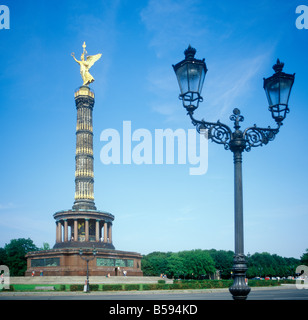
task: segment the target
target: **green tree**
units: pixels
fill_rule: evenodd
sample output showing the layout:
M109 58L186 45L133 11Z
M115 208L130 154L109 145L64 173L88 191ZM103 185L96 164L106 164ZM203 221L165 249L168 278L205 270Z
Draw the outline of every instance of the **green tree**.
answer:
M143 257L141 265L142 265L142 270L145 276L158 276L163 273L167 273L167 261L168 257L170 257L172 253L170 252L166 253L162 252L153 252Z
M307 265L308 267L308 248L307 248L305 253L303 253L302 257L301 255L300 263L304 265Z
M274 272L274 271L272 267L273 263L273 260L270 254L266 252L262 252L264 253L256 253L248 257L248 267L247 276L249 277L262 276L260 277L271 276ZM259 271L256 273L252 273L253 270L254 272Z
M0 248L0 265L6 265L7 263L7 257L6 250L4 248Z
M161 274L166 274L170 277L175 277L183 275L186 278L196 278L202 275L208 275L212 274L216 271L214 262L212 258L206 250L202 250L198 249L200 250L183 251L176 253L172 253L154 252L144 256L142 260L142 270L145 276L158 276Z
M194 279L199 277L202 275L208 275L212 274L216 271L214 262L212 258L206 250L202 250L198 249L196 250L186 251L182 251L178 253L179 257L183 259L184 267L184 271L187 276Z
M48 243L44 242L43 243L43 247L42 247L38 250L50 250L50 245Z
M228 251L211 249L209 252L210 255L213 259L215 264L215 268L220 271L220 275L222 279L229 279L231 275L231 271L233 264L234 251Z
M185 268L184 263L185 265L185 262L183 258L179 257L180 256L176 253L172 253L170 257L168 257L167 262L167 267L166 273L170 279L171 278L173 277L177 278L184 274Z
M15 239L11 240L9 244L6 244L4 248L6 252L7 258L6 265L9 267L11 276L23 276L27 268L27 265L25 256L28 252L33 251L37 251L38 249L30 238L27 239L21 238L17 239Z
M293 258L284 258L275 254L272 255L266 252L261 253L256 253L248 257L248 270L246 274L249 278L258 276L263 277L268 276L272 277L273 276L285 277L294 274L294 271L300 260Z
M141 267L144 276L156 276L156 271L155 273L154 267L151 263L151 261L145 254L142 259Z

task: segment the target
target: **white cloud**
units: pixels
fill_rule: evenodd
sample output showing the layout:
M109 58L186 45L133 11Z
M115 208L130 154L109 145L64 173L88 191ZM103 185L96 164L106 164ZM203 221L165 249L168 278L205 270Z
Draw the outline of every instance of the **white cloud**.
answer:
M0 203L0 211L11 209L18 208L18 205L12 202L8 202L10 203Z
M162 115L169 116L171 116L176 113L178 108L173 104L164 103L164 104L159 103L155 104L153 103L152 109L153 111L158 113Z
M239 106L237 105L238 101L243 101L243 97L251 90L253 80L261 71L264 65L267 65L270 58L271 53L270 49L264 53L257 54L246 59L242 59L239 57L231 62L230 59L226 61L215 70L215 76L209 76L211 80L205 81L205 90L204 97L206 101L211 107L212 110L215 110L215 115L219 118L231 113L234 108Z
M152 34L152 38L149 45L154 47L158 57L160 57L173 46L176 46L180 43L186 43L187 39L193 40L202 37L206 31L204 23L205 18L198 9L199 0L184 0L180 1L174 0L164 0L158 1L154 0L150 0L147 7L142 10L141 14L141 18L146 27Z

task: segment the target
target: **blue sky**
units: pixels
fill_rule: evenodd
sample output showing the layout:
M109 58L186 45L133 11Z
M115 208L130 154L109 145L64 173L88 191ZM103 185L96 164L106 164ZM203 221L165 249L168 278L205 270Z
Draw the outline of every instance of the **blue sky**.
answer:
M76 111L73 91L82 84L78 66L70 55L73 51L79 59L84 40L89 54L102 53L102 57L90 71L96 80L91 86L96 95L94 111L95 202L98 209L114 214L113 240L116 249L139 252L145 254L154 251L175 251L197 249L234 250L233 195L233 164L232 153L211 142L208 147L208 172L199 176L189 176L190 164L104 165L100 160L100 152L104 144L100 139L101 132L109 127L122 132L123 121L131 121L133 131L143 127L153 133L155 129L193 129L178 97L179 91L172 65L184 58L183 52L189 44L197 49L196 58L205 58L208 69L202 93L204 100L195 114L196 118L212 121L220 120L232 126L229 117L235 107L240 109L245 118L242 128L256 124L263 127L275 126L267 107L267 102L263 87L263 78L273 75L272 66L279 57L285 64L285 72L297 73L289 104L291 109L276 139L268 145L243 154L245 253L264 252L299 258L308 247L308 177L307 170L308 156L306 132L308 91L307 86L308 62L308 30L296 28L296 6L306 4L302 1L288 1L260 0L256 1L154 0L55 1L37 0L7 0L2 2L10 8L10 30L0 30L0 93L1 178L0 191L0 248L14 238L29 237L40 247L45 241L54 246L56 232L53 214L60 210L71 209L74 199L74 166Z

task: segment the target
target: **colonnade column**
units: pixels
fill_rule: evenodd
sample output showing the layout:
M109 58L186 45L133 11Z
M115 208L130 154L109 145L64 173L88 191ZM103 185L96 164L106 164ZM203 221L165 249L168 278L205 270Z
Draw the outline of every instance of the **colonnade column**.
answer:
M62 228L61 221L56 221L56 242L58 243L62 242Z
M100 222L100 220L96 220L95 234L96 238L96 242L99 242L100 226L99 228Z
M56 221L56 243L60 242L59 241L59 236L58 225L58 221Z
M86 218L85 221L85 241L88 242L89 240L89 219Z
M112 243L112 223L109 223L108 234L109 239L109 243Z
M76 218L74 221L74 241L78 241L78 223Z
M107 243L107 223L105 220L104 225L104 242Z
M62 225L61 221L58 222L59 230L59 242L62 242Z
M64 221L64 242L67 242L68 240L68 222L66 218Z

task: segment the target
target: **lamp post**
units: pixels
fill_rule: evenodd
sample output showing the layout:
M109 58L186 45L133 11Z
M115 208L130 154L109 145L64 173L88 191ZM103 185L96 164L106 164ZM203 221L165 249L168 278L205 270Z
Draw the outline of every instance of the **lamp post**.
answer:
M97 253L95 248L94 247L93 245L93 255L92 257L88 256L88 255L84 257L83 255L83 251L80 247L79 254L81 258L81 259L85 260L87 264L86 285L86 292L87 292L91 291L89 289L89 270L88 265L89 261L91 261L95 258L96 254Z
M227 126L219 121L215 122L210 122L203 120L195 120L193 114L203 100L201 93L205 76L208 70L204 59L200 60L194 58L196 50L190 46L184 51L185 59L173 66L179 85L181 92L179 96L193 124L199 133L206 131L209 139L216 143L223 145L226 150L230 150L233 154L234 162L234 210L235 232L235 252L232 269L234 278L234 283L229 289L234 299L246 299L250 289L245 281L247 265L244 253L243 220L243 202L242 179L242 153L245 151L250 151L252 147L256 147L268 144L268 142L273 140L278 133L284 119L289 111L288 104L290 94L294 81L295 75L287 74L282 71L284 64L279 61L273 66L275 72L274 75L264 80L264 87L273 119L276 121L277 127L260 128L255 125L244 130L240 130L240 124L244 119L239 109L235 108L229 119L234 122L234 132Z

